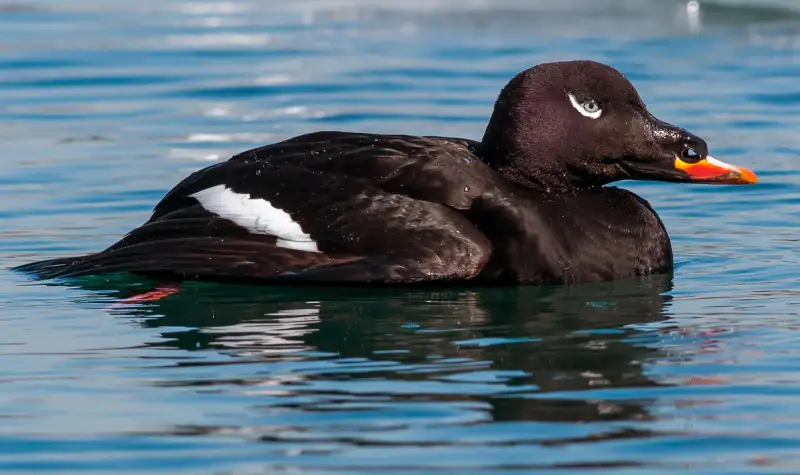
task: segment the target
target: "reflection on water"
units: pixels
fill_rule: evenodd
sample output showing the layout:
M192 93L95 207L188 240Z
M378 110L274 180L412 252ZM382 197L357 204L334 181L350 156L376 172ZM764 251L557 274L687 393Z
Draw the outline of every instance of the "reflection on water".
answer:
M654 435L638 424L652 418L649 400L639 397L614 400L580 396L582 391L606 388L644 388L662 385L643 371L648 361L658 357L660 350L641 343L644 334L669 330L670 277L565 288L561 287L448 289L352 289L224 286L196 283L185 284L182 291L157 302L114 308L113 314L132 318L131 324L156 329L160 338L146 343L146 348L181 351L182 357L165 361L151 375L154 388L188 388L187 404L222 395L240 400L234 413L209 424L173 425L148 434L236 436L277 444L291 444L295 451L333 456L324 462L333 467L461 466L461 453L486 455L480 466L550 466L564 463L553 448L566 444L599 443L606 440L633 439ZM397 456L379 461L371 454L375 449L448 446L448 457L415 462ZM84 289L117 299L141 290L142 284L126 287L124 279L111 284L103 279L90 278L79 281ZM568 464L604 465L601 450L572 459ZM494 450L516 452L517 462L492 455ZM543 452L537 458L522 455L533 447ZM658 330L640 330L636 326L656 323ZM548 397L548 393L573 393L571 397ZM235 369L213 371L213 367L237 365ZM646 463L633 457L624 463Z

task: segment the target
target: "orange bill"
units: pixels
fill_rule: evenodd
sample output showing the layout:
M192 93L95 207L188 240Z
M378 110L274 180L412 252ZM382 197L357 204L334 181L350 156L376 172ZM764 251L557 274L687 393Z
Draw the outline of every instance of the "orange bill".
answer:
M757 182L757 177L753 172L745 168L732 165L713 158L709 156L694 163L683 162L679 157L675 159L675 168L684 172L688 175L689 181L703 183L734 184L753 184Z

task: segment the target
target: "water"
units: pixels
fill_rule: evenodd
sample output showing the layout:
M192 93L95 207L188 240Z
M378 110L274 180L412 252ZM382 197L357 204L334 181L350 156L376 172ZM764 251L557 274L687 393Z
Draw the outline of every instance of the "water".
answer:
M88 473L497 473L505 470L655 474L692 470L700 474L800 472L800 383L798 250L800 123L800 17L788 2L703 1L698 15L679 1L457 2L410 2L398 8L376 0L264 2L46 0L0 4L0 267L101 249L144 220L157 200L185 174L245 149L309 131L336 129L480 137L496 93L514 73L537 62L590 57L626 71L656 115L707 138L715 157L755 169L762 181L753 187L720 187L646 183L623 183L652 202L671 233L677 258L675 277L564 288L343 291L192 284L160 302L120 305L121 299L150 289L151 283L130 277L39 284L7 271L0 271L0 472Z

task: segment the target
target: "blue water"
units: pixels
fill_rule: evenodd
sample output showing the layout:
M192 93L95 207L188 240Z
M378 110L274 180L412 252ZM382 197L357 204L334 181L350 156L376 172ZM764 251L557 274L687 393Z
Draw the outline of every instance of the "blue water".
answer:
M560 472L662 474L688 470L704 474L799 473L800 467L800 259L797 222L800 215L800 17L789 1L703 1L698 15L678 0L414 1L398 7L378 0L208 1L24 0L0 5L0 267L101 249L146 219L157 200L186 174L251 147L321 128L480 137L497 92L513 74L533 64L556 59L591 58L619 67L633 80L654 114L707 138L714 156L756 170L762 182L748 188L624 182L651 202L671 232L678 264L674 277L567 288L343 291L193 284L159 302L119 305L121 299L150 289L151 283L126 276L41 284L5 270L0 273L0 472L310 474Z

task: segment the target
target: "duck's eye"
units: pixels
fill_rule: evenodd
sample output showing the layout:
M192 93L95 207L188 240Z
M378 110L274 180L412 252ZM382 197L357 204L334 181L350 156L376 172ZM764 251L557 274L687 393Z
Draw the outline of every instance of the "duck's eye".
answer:
M590 113L595 113L600 111L600 108L596 101L592 99L585 101L581 104L583 106L584 110Z
M602 114L602 109L596 100L590 98L579 102L573 94L568 94L568 97L573 107L584 116L589 118L596 119L600 118Z

